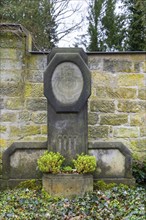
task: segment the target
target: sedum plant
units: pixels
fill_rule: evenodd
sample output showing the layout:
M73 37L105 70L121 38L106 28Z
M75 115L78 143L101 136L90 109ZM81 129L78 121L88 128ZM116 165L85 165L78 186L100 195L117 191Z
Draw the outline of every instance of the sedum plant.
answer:
M52 173L55 174L60 172L62 163L63 163L65 159L58 151L57 153L51 152L46 151L37 161L38 167L40 171L48 173Z
M96 160L95 156L93 156L81 154L82 155L78 155L76 160L73 160L74 165L77 172L82 174L87 173L91 173L95 171L96 167Z

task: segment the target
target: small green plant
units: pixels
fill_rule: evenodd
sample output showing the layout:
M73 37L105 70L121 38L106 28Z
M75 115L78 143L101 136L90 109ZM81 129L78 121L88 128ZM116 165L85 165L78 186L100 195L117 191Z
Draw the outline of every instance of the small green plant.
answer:
M65 159L58 151L57 153L51 152L46 151L38 160L37 162L39 170L43 172L51 173L55 174L60 172L61 170L62 163L63 163Z
M62 168L62 172L65 173L72 173L73 172L73 168L70 166L66 166Z
M19 184L16 188L20 188L23 189L27 188L31 190L40 190L42 188L42 184L40 180L30 179L31 180L27 180L20 183Z
M80 173L91 173L95 171L96 167L96 158L93 156L81 154L82 155L78 155L76 160L73 160L73 163L77 172Z
M111 183L107 184L102 180L98 180L100 181L94 182L94 189L101 190L107 190L112 189L112 188L117 186L117 184L115 183Z
M134 155L132 167L133 175L136 180L137 183L140 184L144 184L146 181L146 159L142 161L141 161L135 156Z

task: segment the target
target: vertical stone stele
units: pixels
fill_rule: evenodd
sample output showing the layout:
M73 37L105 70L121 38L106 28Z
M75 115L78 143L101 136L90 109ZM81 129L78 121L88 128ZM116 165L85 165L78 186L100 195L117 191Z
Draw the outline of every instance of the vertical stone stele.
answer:
M62 48L54 48L48 58L48 65L45 71L44 76L44 93L47 99L48 103L48 125L49 129L48 136L48 150L51 151L59 152L69 160L73 158L78 154L82 153L87 153L87 131L88 127L87 116L87 101L91 93L91 78L90 71L87 65L87 56L82 49L70 48L72 49Z

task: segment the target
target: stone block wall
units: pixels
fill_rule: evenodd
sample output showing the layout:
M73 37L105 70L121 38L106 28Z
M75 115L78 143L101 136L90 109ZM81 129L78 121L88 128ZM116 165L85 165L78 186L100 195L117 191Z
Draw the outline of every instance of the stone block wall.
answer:
M129 53L92 53L88 54L89 64L90 69L92 73L92 95L89 101L89 141L118 141L123 143L133 152L142 158L146 157L146 52L142 53L137 52Z
M143 52L135 53L88 53L89 66L92 74L92 94L89 100L88 107L89 112L88 117L88 124L89 142L114 141L119 141L124 143L132 152L137 153L139 157L143 158L146 154L146 66L146 53ZM1 43L0 52L1 94L0 99L1 109L0 120L1 124L0 129L0 175L2 166L2 154L11 144L17 141L23 141L43 142L47 140L47 101L43 93L43 73L47 65L47 53L31 51L31 38L29 33L20 25L9 25L1 24L1 30L0 39Z

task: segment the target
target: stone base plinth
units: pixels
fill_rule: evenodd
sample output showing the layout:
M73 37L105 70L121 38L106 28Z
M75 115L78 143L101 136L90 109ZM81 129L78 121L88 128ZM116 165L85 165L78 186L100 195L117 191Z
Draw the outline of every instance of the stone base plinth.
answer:
M93 191L93 176L91 175L83 174L85 175L79 174L54 174L56 175L50 174L43 174L42 182L44 190L46 191L52 196L56 196L71 197L77 195L84 195L84 193Z

